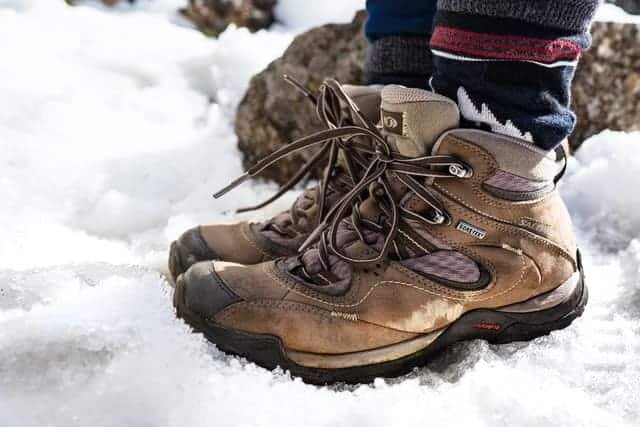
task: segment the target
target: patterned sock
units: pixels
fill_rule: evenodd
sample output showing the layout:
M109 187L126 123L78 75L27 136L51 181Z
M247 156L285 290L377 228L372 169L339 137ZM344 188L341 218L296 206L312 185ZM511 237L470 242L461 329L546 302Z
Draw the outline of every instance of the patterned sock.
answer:
M435 69L431 84L434 90L457 101L466 124L485 128L494 132L527 140L547 150L557 147L574 129L576 117L569 108L571 84L580 55L591 43L589 32L590 23L600 0L495 0L487 3L474 0L439 0L431 44Z
M426 89L429 85L429 80L433 71L432 55L429 49L429 36L392 35L380 38L370 43L365 64L365 70L369 84L395 84Z
M367 21L365 30L369 45L365 69L370 84L398 84L412 87L427 88L433 70L432 57L428 47L436 8L436 0L367 0L366 5L369 17Z

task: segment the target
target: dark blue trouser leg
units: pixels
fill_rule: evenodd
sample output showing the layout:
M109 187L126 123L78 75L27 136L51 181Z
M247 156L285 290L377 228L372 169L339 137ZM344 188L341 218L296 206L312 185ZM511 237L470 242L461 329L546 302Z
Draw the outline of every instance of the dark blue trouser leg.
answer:
M365 29L368 40L374 41L386 36L403 35L430 36L434 18L436 11L436 0L367 0L366 6L369 17Z

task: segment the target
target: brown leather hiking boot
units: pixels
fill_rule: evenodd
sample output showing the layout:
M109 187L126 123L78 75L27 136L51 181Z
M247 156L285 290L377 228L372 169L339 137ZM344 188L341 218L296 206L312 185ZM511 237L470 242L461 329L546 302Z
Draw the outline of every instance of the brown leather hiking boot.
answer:
M355 184L344 161L340 161L327 167L326 181L302 193L289 210L261 223L241 222L230 224L201 225L185 232L170 245L169 268L174 280L196 262L207 260L221 260L247 264L254 264L282 257L295 255L299 247L318 224L327 207L335 204ZM318 107L318 115L329 129L347 125L353 122L362 124L354 114L345 114L339 100L341 94L336 92L342 89L333 82L329 81L321 88L319 100L312 99ZM371 86L351 86L345 85L343 90L357 106L362 115L373 124L379 122L380 93L381 87ZM282 188L277 194L264 203L242 211L255 210L271 203L295 185L319 159L312 158L313 162L304 166L299 174ZM328 149L321 153L331 156Z
M564 155L541 150L523 141L478 130L458 129L459 113L454 101L425 91L394 86L383 89L382 122L385 128L378 133L363 129L353 131L369 135L376 152L359 183L328 213L299 256L247 266L226 262L205 262L194 265L178 279L174 297L177 314L224 351L241 355L267 368L281 367L311 383L368 381L379 376L396 376L425 363L433 354L458 341L482 339L497 343L526 340L566 327L581 314L588 298L569 215L555 187L567 161ZM367 199L360 200L360 190L369 185Z

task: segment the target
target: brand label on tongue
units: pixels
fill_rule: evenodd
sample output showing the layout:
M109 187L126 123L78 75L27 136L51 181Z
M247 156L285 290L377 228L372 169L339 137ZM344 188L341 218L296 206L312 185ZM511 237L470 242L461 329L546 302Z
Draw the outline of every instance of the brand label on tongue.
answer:
M400 136L407 137L407 133L405 116L403 112L392 112L381 109L381 119L384 130L386 131Z

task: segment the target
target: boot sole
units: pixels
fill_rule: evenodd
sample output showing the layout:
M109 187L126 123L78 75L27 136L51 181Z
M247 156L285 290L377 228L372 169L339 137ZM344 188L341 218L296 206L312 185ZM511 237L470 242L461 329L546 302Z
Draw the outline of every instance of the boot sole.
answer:
M272 370L279 367L311 384L352 383L368 383L379 377L396 377L410 372L413 368L423 366L449 346L462 341L485 340L492 344L502 344L519 341L527 341L567 327L582 314L588 300L588 290L584 283L584 275L581 267L580 272L572 281L547 294L539 296L528 301L499 309L477 309L466 313L446 328L405 343L374 350L346 355L318 355L287 350L277 336L253 334L226 328L207 322L189 310L184 302L184 285L180 276L172 299L178 316L225 352L244 357L264 368ZM535 310L541 306L546 308Z

